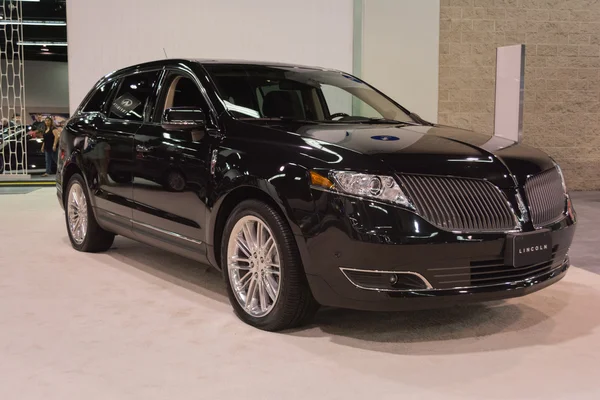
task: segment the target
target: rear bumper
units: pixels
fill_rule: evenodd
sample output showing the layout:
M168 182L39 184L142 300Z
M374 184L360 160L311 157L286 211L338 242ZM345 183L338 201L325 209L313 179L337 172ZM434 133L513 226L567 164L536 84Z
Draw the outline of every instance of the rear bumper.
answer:
M547 227L551 232L553 259L545 263L517 268L503 264L507 233L464 234L440 230L410 211L378 204L338 197L335 201L340 202L337 212L329 211L320 214L321 226L311 238L297 237L309 284L315 298L322 305L363 310L386 311L435 308L465 303L490 301L523 296L552 285L564 277L569 267L568 251L575 232L575 215L567 215ZM348 269L360 270L367 273L379 271L405 273L422 278L426 285L417 289L397 289L366 287L349 278L343 271ZM346 211L352 210L352 217Z

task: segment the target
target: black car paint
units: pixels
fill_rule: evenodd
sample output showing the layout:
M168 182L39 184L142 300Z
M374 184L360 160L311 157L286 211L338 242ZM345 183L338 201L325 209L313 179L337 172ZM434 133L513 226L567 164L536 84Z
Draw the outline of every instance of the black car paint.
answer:
M414 293L395 294L363 291L353 286L342 275L338 267L397 270L410 265L411 270L423 271L429 264L501 257L506 237L504 233L452 233L434 226L409 209L324 191L311 186L308 170L325 171L335 168L389 175L399 172L488 179L503 191L520 218L515 196L529 176L554 167L552 160L540 151L524 145L498 139L487 149L490 137L436 124L375 124L305 123L268 120L249 121L232 118L220 100L216 89L201 62L181 60L166 60L128 68L107 76L105 80L115 79L135 71L171 68L193 75L209 103L207 127L202 131L176 130L160 125L154 111L146 113L143 123L112 121L101 114L75 113L61 135L59 171L57 182L59 201L64 207L64 193L70 175L78 171L84 175L98 222L106 229L220 268L220 231L234 200L257 197L276 206L288 222L294 234L311 289L321 304L367 309L401 309L430 305L434 296L445 295L438 305L461 301L512 297L536 290L561 278L568 267L568 260L561 271L538 279L538 285L525 284L502 287L465 289L460 294L440 291L429 295ZM569 214L550 227L554 244L559 246L559 255L565 258L573 236L575 215ZM185 184L183 188L174 188L165 183L170 173L180 174ZM523 223L523 231L534 230L531 222ZM154 110L155 104L149 104L146 110Z

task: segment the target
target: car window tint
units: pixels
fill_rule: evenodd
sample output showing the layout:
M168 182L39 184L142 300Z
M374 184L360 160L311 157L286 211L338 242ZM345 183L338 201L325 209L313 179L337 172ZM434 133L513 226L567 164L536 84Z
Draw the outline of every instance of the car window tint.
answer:
M414 122L407 112L392 101L357 78L340 72L298 67L222 64L206 64L204 66L217 89L217 94L231 114L236 118L244 119L255 118L280 118L315 121L358 122L369 122L371 118L379 119L383 118L401 121Z
M262 85L257 88L259 108L262 115L268 117L278 117L283 116L298 119L306 119L305 106L307 109L311 106L304 101L303 91L309 92L315 89L307 87L300 89L296 89L286 88L280 81L274 84Z
M204 112L208 113L208 106L200 90L194 81L184 76L175 75L172 79L167 92L163 109L166 109L174 107L194 107L201 108Z
M148 100L153 92L158 80L159 71L141 73L132 75L124 78L120 88L112 103L109 117L113 118L137 121L142 121L144 109Z
M220 94L228 109L235 115L242 117L249 117L258 118L262 116L259 110L260 105L257 99L256 87L250 84L246 76L215 76L214 78L217 83Z
M288 89L288 90L281 88L279 83L270 85L260 86L256 89L260 113L261 111L262 115L267 115L269 111L268 107L268 99L267 101L267 109L265 112L265 100L273 97L278 97L284 101L290 101L294 111L291 113L298 119L303 119L306 117L303 105L303 96L301 91L296 89ZM286 92L284 93L277 93L279 92Z
M99 87L93 94L85 106L82 111L85 112L99 112L103 110L109 94L113 83L111 81L110 83L106 83Z

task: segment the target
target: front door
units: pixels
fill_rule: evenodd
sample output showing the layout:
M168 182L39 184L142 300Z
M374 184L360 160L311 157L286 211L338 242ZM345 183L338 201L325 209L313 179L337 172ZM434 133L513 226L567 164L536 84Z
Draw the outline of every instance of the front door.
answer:
M186 74L172 71L165 78L162 94L158 97L154 122L146 124L136 133L134 145L135 159L133 190L135 205L133 215L135 231L166 244L186 248L193 252L202 251L206 233L205 226L207 190L210 178L210 154L215 142L214 138L206 132L211 128L175 127L161 124L161 117L165 109L176 107L191 107L202 108L209 115L207 103L194 79Z

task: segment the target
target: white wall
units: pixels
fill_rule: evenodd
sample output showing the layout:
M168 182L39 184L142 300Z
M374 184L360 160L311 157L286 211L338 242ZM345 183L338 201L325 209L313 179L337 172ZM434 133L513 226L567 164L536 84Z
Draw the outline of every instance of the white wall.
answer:
M362 71L361 78L378 88L413 112L432 122L437 122L438 92L440 0L363 0Z
M68 67L66 62L32 61L25 61L25 78L26 108L27 112L44 112L69 113L69 107Z
M34 61L25 61L25 90L26 112L65 113L69 113L68 65L64 62ZM9 117L7 108L6 107L1 111L5 117Z
M116 69L140 62L164 58L163 46L170 58L222 58L290 62L335 68L352 72L352 49L353 7L352 0L217 0L70 0L67 3L69 53L69 72L70 108L74 110L91 87L102 76Z

